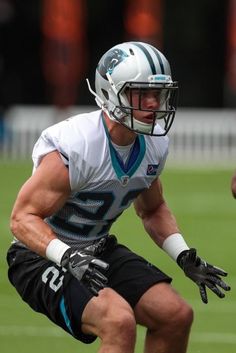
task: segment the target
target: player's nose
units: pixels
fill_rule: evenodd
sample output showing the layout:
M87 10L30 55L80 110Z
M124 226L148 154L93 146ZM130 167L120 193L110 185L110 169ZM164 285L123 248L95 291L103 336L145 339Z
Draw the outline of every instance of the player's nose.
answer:
M154 94L150 92L151 93L146 94L146 95L143 101L143 106L147 109L157 109L161 106L160 105L159 97L158 97Z

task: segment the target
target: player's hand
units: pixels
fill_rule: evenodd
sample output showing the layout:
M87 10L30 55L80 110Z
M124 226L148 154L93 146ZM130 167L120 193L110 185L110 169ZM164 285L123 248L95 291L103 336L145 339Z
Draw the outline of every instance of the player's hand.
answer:
M198 286L200 291L201 298L204 303L208 303L207 293L206 291L206 287L216 294L220 299L226 297L222 290L229 291L230 287L221 279L221 276L226 277L227 273L223 270L219 268L209 264L203 260L199 257L197 255L196 249L191 248L180 253L177 259L177 262L184 272L186 276L193 280Z
M64 253L61 262L61 266L66 268L75 278L84 283L93 294L97 296L99 291L105 287L107 283L107 278L99 270L108 270L109 265L105 262L92 256L89 252L83 251L75 251L70 248Z

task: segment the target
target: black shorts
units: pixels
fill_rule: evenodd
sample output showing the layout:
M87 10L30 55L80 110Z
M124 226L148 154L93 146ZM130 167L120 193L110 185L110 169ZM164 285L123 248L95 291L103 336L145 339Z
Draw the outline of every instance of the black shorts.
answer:
M10 281L19 293L23 300L29 304L36 311L42 313L48 317L49 319L79 340L85 343L92 343L97 337L90 335L85 335L81 330L81 319L83 311L87 303L93 296L84 284L75 279L69 272L29 250L17 244L13 244L10 248L7 255L7 259L9 266L8 276ZM171 282L171 278L141 257L132 252L125 246L118 244L114 236L110 236L104 251L98 257L110 264L109 269L105 274L108 279L108 287L112 288L124 298L133 308L147 289L156 283L164 281Z

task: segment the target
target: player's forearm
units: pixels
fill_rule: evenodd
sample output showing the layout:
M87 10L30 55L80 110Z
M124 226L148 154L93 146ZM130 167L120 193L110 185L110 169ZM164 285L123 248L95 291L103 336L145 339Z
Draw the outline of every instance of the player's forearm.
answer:
M56 236L52 230L43 220L43 219L38 216L32 214L14 213L13 211L11 218L10 227L13 234L16 238L24 244L30 249L40 255L44 257L46 256L46 250L48 245L52 240L56 238Z
M179 233L179 229L175 218L164 201L157 209L151 212L141 215L141 216L145 229L147 232L159 247L162 247L163 243L168 236L175 233Z
M143 217L143 223L146 230L157 245L165 251L172 259L176 261L180 253L189 249L189 248L182 235L180 234L178 226L175 218L167 206L164 201L164 203L160 205L156 211Z

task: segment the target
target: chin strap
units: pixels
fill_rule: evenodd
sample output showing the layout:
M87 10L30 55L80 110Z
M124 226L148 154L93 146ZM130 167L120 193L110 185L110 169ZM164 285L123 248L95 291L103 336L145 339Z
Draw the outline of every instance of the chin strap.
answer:
M95 98L95 100L98 105L98 106L102 108L106 106L105 103L96 93L91 87L89 80L90 79L86 79L86 80L88 87L88 88L91 93Z
M109 111L108 108L107 104L103 101L91 87L90 83L88 79L86 79L86 80L88 87L88 88L91 93L95 98L95 100L97 104L108 116L111 120L119 122L119 118L120 119L126 116L123 116L125 115L116 118L114 114L114 117L113 115L116 109L117 116L118 115L120 115L124 114L122 111L113 105L113 111Z

